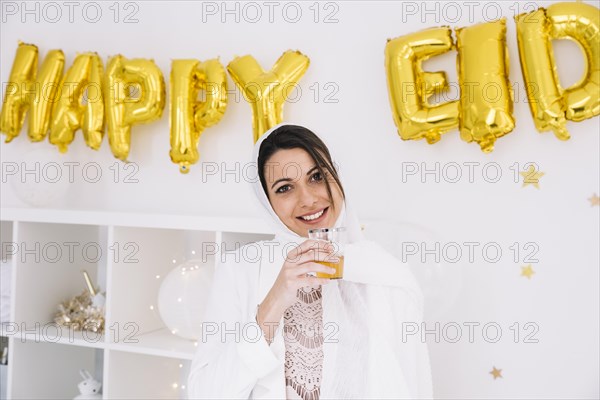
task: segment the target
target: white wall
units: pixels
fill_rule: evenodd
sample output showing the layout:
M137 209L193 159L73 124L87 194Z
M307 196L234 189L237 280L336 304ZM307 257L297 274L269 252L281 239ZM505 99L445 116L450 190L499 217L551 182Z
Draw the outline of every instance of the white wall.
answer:
M310 67L301 81L301 97L284 107L284 119L304 123L329 141L341 166L348 192L365 219L383 218L417 226L421 231L434 232L442 247L448 243L458 243L464 255L456 264L442 259L443 272L437 272L446 286L443 310L429 316L427 328L454 322L463 327L463 337L456 344L442 338L437 345L429 334L436 396L440 398L597 398L599 394L598 207L591 208L588 198L599 191L599 118L568 124L572 139L562 143L550 133L539 134L534 127L524 93L513 16L528 6L521 1L471 2L470 9L458 3L370 2L293 3L303 11L299 22L292 23L294 7L283 13L284 3L277 3L270 24L267 3L257 2L263 18L252 24L255 9L238 3L238 23L235 14L204 15L202 2L140 1L120 4L119 23L114 23L114 2L97 2L103 14L97 23L86 22L81 13L86 3L77 3L71 23L67 6L58 1L61 19L52 24L57 10L42 3L27 3L33 14L24 14L24 3L2 1L0 73L3 84L8 79L18 40L39 45L42 58L50 49L63 49L69 66L77 53L96 50L104 60L119 53L129 58L153 58L168 80L171 60L181 58L209 59L219 57L225 67L236 55L252 54L267 70L286 49L299 49L311 59ZM423 141L401 141L395 128L388 99L384 62L385 39L440 25L465 26L494 17L498 9L507 18L511 81L515 86L515 131L497 141L493 154L483 154L477 144L462 142L455 130L432 147ZM72 184L67 183L67 167L60 184L34 183L32 174L3 177L1 196L2 207L31 207L21 199L30 195L42 207L237 216L259 216L249 189L240 174L205 176L200 162L186 176L169 160L168 104L161 121L133 128L130 159L139 169L135 174L136 183L125 183L122 175L113 183L115 166L122 174L133 171L112 157L106 137L98 153L86 147L80 132L64 156L47 143L29 143L25 130L11 144L0 144L3 169L12 162L32 168L35 161L79 162ZM253 144L250 107L238 93L238 101L231 95L225 116L219 124L205 131L200 141L201 162L223 164L230 169L249 160ZM583 70L583 60L577 47L561 42L556 45L561 81L575 83ZM437 162L442 170L460 164L463 178L456 183L429 175L401 176L411 162L432 170ZM515 181L515 162L521 171L526 162L535 162L544 173L539 190ZM529 249L524 247L528 241L538 247L532 280L518 276ZM444 69L456 83L454 52L426 64L430 70ZM496 344L485 341L480 326L493 321L502 328L502 337ZM503 255L497 263L486 262L480 249L487 243L497 243ZM497 183L488 183L482 173L482 166L497 163L503 176ZM81 168L100 165L103 177L96 184L85 181ZM537 323L539 343L523 343L525 322ZM474 343L469 343L465 321L481 323L475 330ZM325 101L328 83L337 90L334 103ZM476 162L474 181L469 183L467 162ZM510 326L519 321L520 338L515 344ZM478 242L472 263L465 242ZM502 369L503 378L494 380L489 373L493 366ZM137 23L123 23L124 16L134 10ZM333 11L336 23L323 23L324 17ZM517 241L520 252L516 263L511 247ZM9 4L19 8L14 15L6 12ZM87 17L94 18L94 8L89 8ZM213 4L221 10L226 6L219 1ZM321 10L316 24L314 8ZM415 15L407 16L406 10L417 10ZM229 89L237 92L229 77ZM315 102L315 86L320 90Z

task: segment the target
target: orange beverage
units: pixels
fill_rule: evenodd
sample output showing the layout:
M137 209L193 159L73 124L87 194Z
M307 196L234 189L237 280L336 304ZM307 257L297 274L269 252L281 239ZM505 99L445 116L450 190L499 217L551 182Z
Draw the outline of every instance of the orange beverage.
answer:
M317 228L308 230L308 235L310 239L321 240L326 241L333 244L334 249L328 256L334 256L339 259L339 262L321 261L314 260L323 265L334 268L337 271L333 274L316 272L316 277L322 278L339 279L343 279L344 261L344 249L346 241L345 233L346 229L343 227L339 227L335 228Z
M337 257L341 260L336 263L332 262L320 261L316 261L317 263L330 267L337 269L334 275L320 272L316 272L316 276L320 278L340 279L343 278L344 262L344 257L345 256L341 255Z

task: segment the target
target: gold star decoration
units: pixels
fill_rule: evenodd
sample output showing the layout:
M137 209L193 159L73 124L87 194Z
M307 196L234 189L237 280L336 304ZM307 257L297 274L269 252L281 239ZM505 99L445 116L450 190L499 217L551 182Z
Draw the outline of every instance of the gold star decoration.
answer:
M536 171L534 166L530 165L528 169L528 170L520 172L520 175L523 176L523 184L522 188L528 185L532 185L538 189L540 188L539 185L539 179L546 174L540 171Z
M594 193L593 196L588 199L590 201L591 207L596 206L600 206L600 197Z
M492 372L491 370L489 373L494 377L494 380L498 378L502 378L502 377L501 373L502 369L496 369L494 365Z
M528 279L532 279L531 278L535 272L532 268L531 264L528 265L520 268L522 269L521 273L521 276L524 276L528 278Z

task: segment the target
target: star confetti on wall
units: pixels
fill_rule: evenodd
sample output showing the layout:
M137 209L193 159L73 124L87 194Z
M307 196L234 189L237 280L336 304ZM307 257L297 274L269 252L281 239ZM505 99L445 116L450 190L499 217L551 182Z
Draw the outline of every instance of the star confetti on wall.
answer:
M600 197L594 193L592 197L588 198L588 199L590 202L591 207L596 206L600 206Z
M529 265L521 267L522 271L521 272L521 276L524 276L528 278L528 279L532 279L531 278L535 272L532 268L531 264L529 264Z
M520 175L523 176L523 184L522 188L528 185L532 185L538 189L540 189L539 184L539 180L545 173L540 171L536 171L534 166L530 165L528 170L520 172Z
M502 369L496 369L494 365L493 368L493 370L489 372L493 376L494 380L498 378L503 378L501 374Z

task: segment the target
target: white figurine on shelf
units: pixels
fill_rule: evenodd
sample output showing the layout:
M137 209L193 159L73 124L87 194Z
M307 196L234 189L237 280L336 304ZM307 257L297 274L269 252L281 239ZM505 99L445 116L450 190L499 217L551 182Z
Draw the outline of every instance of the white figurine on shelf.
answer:
M73 399L75 400L87 400L102 399L102 393L100 395L101 383L94 379L90 373L86 370L82 369L80 373L84 380L78 384L78 388L81 393Z

